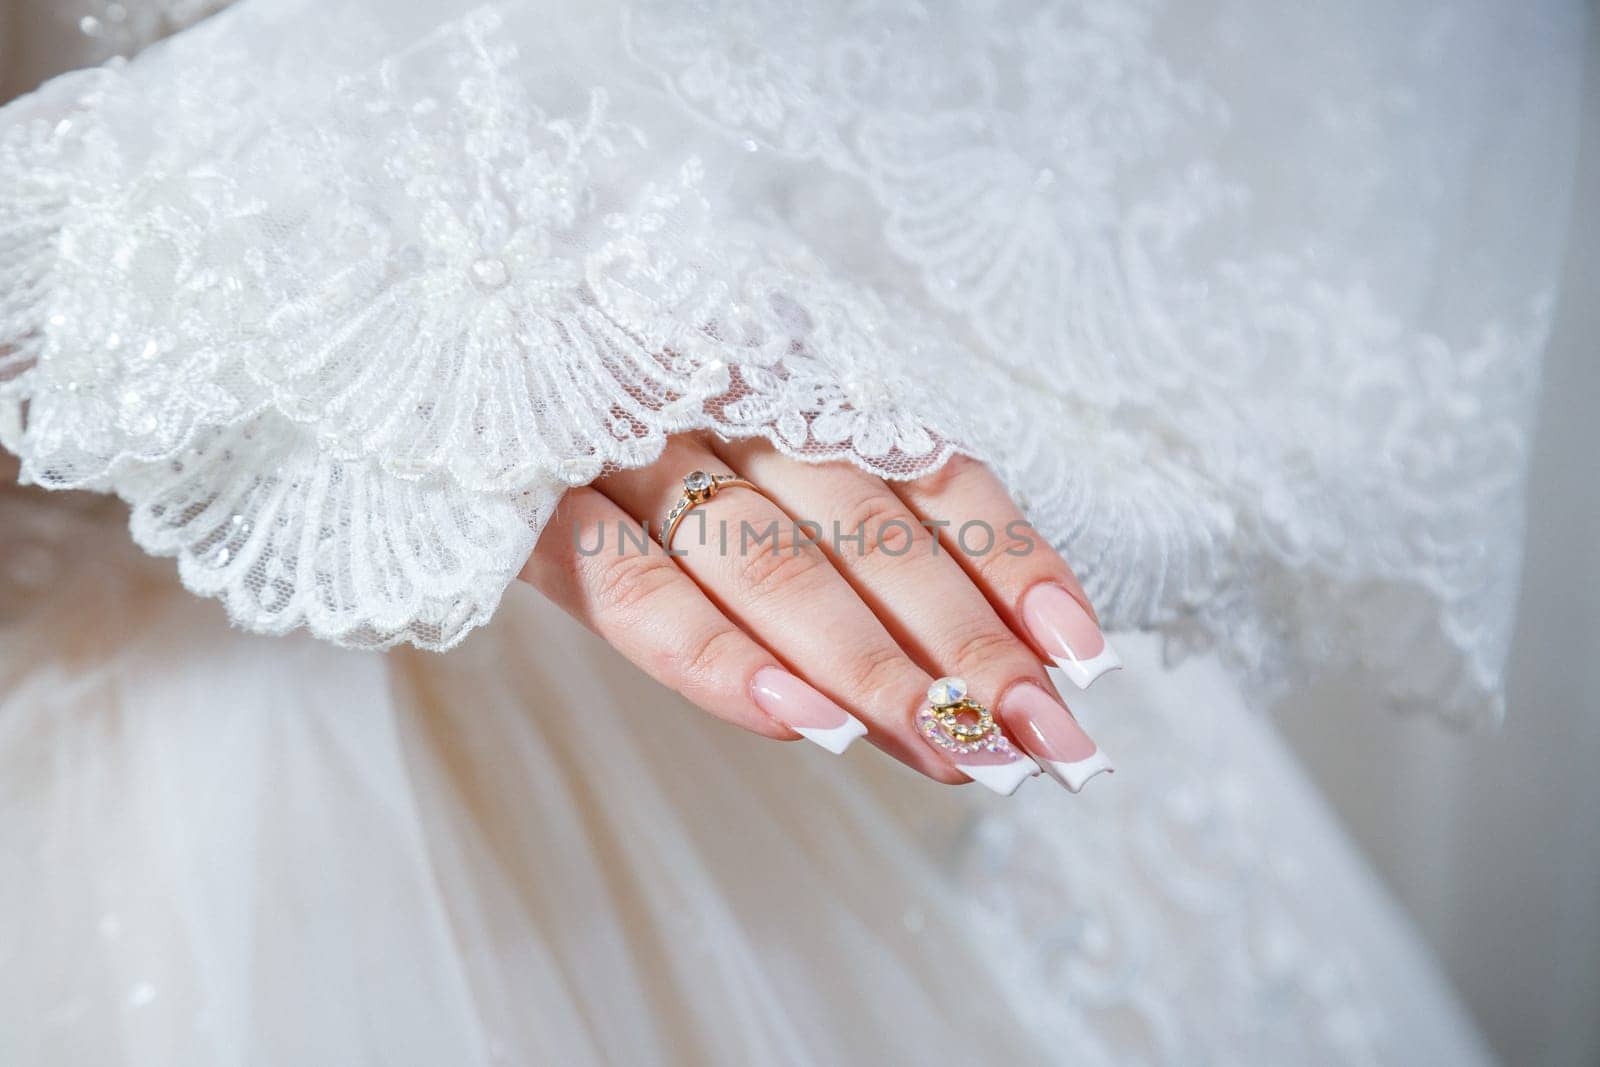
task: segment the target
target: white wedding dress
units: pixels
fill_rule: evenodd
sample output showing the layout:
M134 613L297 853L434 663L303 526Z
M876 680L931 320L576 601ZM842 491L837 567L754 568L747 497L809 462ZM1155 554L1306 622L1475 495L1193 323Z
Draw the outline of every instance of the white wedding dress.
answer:
M9 917L0 972L0 1063L1473 1063L1488 1057L1446 986L1256 709L1329 671L1360 676L1376 701L1471 720L1495 715L1517 576L1523 456L1570 185L1582 12L1573 4L962 3L449 3L81 2L14 5L0 55L11 92L78 65L0 110L0 435L26 487L0 492L0 900ZM764 437L789 454L904 478L966 451L991 463L1084 578L1130 667L1073 702L1121 771L1078 798L1035 786L1008 800L932 786L867 750L840 760L743 735L688 709L522 587L507 588L565 487L653 459L667 435L690 428Z

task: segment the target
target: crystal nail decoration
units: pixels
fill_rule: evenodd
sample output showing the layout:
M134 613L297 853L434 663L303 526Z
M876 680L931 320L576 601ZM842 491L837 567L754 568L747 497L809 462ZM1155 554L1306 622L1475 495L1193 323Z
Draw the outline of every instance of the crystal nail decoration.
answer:
M968 690L965 680L958 677L943 677L934 682L927 691L928 702L936 707L942 707L958 703L966 698Z

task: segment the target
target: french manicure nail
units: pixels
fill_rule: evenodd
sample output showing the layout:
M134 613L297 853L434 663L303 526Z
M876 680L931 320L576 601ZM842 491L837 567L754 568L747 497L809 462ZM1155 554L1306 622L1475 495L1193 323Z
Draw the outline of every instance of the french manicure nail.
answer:
M960 678L941 678L929 689L928 702L917 715L917 728L920 734L966 776L1002 796L1010 796L1029 778L1039 773L1039 766L1010 742L993 719L979 705L966 701L966 685Z
M1067 709L1036 684L1018 683L1007 691L1000 706L1001 717L1007 728L1048 773L1074 794L1079 792L1088 781L1099 773L1115 771L1112 762L1086 733Z
M756 672L751 683L752 697L763 712L792 729L808 740L835 754L842 754L855 739L866 734L868 730L859 720L807 683L785 670L768 666Z
M1024 623L1034 638L1052 657L1055 664L1081 689L1085 689L1107 672L1122 667L1122 662L1093 619L1078 601L1062 586L1050 582L1033 587L1024 597L1021 606Z

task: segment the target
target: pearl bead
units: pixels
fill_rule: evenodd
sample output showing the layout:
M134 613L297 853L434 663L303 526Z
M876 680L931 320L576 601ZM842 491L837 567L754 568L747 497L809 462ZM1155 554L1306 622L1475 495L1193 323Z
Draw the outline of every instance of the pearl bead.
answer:
M484 291L493 291L505 286L509 280L509 272L503 260L495 257L482 257L473 262L470 269L476 285Z

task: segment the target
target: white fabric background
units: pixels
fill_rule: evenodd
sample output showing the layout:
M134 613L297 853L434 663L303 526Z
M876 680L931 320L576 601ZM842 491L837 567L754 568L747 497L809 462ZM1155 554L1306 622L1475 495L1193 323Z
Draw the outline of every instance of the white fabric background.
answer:
M1547 361L1531 481L1531 504L1523 593L1510 667L1505 727L1457 736L1427 720L1396 720L1370 712L1359 694L1331 692L1281 716L1290 739L1430 941L1494 1047L1510 1064L1584 1066L1600 1062L1600 774L1600 525L1600 485L1596 415L1600 407L1600 188L1600 42L1591 27L1581 163L1562 295Z
M523 586L492 625L453 653L358 654L299 636L264 638L224 627L220 608L182 593L163 563L141 561L116 529L114 509L98 509L102 522L67 523L56 542L79 550L0 635L0 914L28 917L0 930L0 1064L419 1064L1074 1064L1487 1064L1476 1037L1395 904L1385 896L1263 717L1247 709L1230 674L1207 656L1167 671L1149 635L1118 636L1130 669L1077 707L1122 762L1113 786L1074 797L1046 785L1003 800L975 790L934 789L863 745L843 760L741 734L671 698Z
M1547 371L1522 615L1511 672L1509 724L1503 732L1444 738L1430 722L1395 722L1367 712L1361 694L1331 692L1285 716L1291 735L1444 959L1498 1049L1513 1063L1590 1064L1600 1058L1600 934L1594 928L1600 886L1600 837L1594 826L1600 791L1591 769L1600 753L1600 678L1596 665L1597 529L1591 423L1600 398L1600 378L1593 352L1597 316L1586 300L1600 282L1592 241L1596 196L1573 216L1584 228L1575 235L1562 316ZM1600 185L1591 135L1585 187ZM1587 121L1592 132L1599 112L1591 106Z

